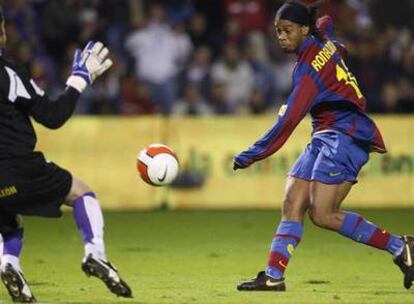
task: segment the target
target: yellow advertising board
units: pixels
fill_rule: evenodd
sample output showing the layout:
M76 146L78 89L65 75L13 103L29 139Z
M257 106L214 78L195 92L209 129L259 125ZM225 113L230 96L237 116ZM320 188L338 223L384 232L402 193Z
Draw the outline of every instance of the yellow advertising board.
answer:
M274 122L275 117L265 116L190 118L175 117L167 118L153 116L132 118L120 117L76 117L60 130L50 131L38 127L39 143L38 148L45 152L46 157L69 170L76 176L85 181L98 195L106 208L119 209L151 209L166 205L171 208L186 209L279 208L282 202L287 171L310 139L310 121L306 120L301 123L281 150L264 161L256 163L246 170L232 172L232 159L235 154L245 149L269 129ZM371 154L371 159L361 172L358 183L351 192L344 206L361 207L414 207L414 131L414 116L385 116L374 118L383 134L389 153L385 155ZM182 171L189 170L203 175L205 179L203 186L196 188L161 188L148 186L137 177L135 163L138 150L151 143L165 143L174 148L179 156Z

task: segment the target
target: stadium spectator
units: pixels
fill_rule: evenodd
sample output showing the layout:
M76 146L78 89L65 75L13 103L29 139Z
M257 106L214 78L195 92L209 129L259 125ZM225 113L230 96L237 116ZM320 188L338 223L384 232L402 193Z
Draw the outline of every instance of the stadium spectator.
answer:
M226 89L225 84L217 82L212 84L210 92L210 104L213 109L214 114L221 115L227 115L234 114L234 110L231 106L227 101L226 96Z
M399 82L398 83L398 89L400 93L400 100L402 112L407 113L414 113L414 87L412 83L409 78L400 78ZM413 79L412 77L411 80Z
M198 12L191 16L189 21L188 30L189 35L193 45L196 50L198 47L210 45L211 43L210 39L210 35L207 28L207 25L205 17L203 14Z
M264 95L262 91L258 89L255 89L252 93L248 104L249 108L249 112L256 115L258 114L262 114L266 112L268 108L268 105L265 99Z
M393 25L397 27L412 26L413 24L414 5L411 0L399 0L397 5L391 1L369 1L370 11L373 17L375 24L379 31L383 30L385 26L389 25Z
M184 89L183 98L176 102L173 108L173 113L180 115L199 116L203 116L208 115L212 113L212 111L209 106L204 99L202 95L198 86L194 84L189 83Z
M402 57L402 68L401 75L407 79L414 79L414 41L410 41L411 45L406 47L408 48L403 52Z
M95 8L98 14L99 23L100 37L107 42L108 47L113 53L123 57L128 57L124 45L124 39L132 21L131 12L134 11L136 15L140 13L139 8L135 8L133 5L133 0L119 0L115 1L111 0L98 0Z
M377 108L373 109L374 112L383 113L398 113L402 112L402 108L400 95L397 84L393 82L388 82L382 87L381 96L380 103L379 103Z
M68 46L73 43L77 42L79 38L80 28L78 21L78 6L76 1L72 0L49 0L44 10L43 17L39 22L41 22L43 37L42 41L48 53L52 58L58 69L62 69L61 62L61 56L65 53Z
M177 78L180 68L188 59L192 49L191 41L184 32L176 33L172 28L165 20L165 12L163 7L159 4L150 5L149 12L149 19L145 27L129 34L126 40L126 49L135 61L136 71L136 78L147 82L151 93L151 98L160 104L163 114L170 114L173 103L177 96Z
M98 39L98 35L99 27L98 18L99 18L97 10L93 7L87 6L81 9L78 13L79 19L78 17L80 30L78 41L83 44L88 41L94 39Z
M37 63L32 66L44 74L44 83L51 91L59 91L61 82L66 76L68 62L60 57L73 44L79 44L92 37L105 40L109 47L129 69L136 63L136 77L147 82L153 99L162 106L160 112L169 112L175 100L179 99L189 79L181 72L192 68L187 58L194 58L200 47L207 47L212 51L211 63L217 64L224 55L226 46L231 43L242 49L254 41L256 55L265 68L273 70L277 97L270 99L265 87L260 87L267 101L278 102L290 91L290 78L285 76L291 73L293 64L272 41L275 34L268 12L280 6L285 0L228 0L224 1L214 0L159 1L139 0L102 0L96 1L60 0L5 0L5 13L9 38L8 56L15 58L27 52L30 45L31 56ZM355 73L367 97L370 111L381 111L381 92L386 83L395 80L395 75L401 75L406 81L410 91L414 85L413 66L414 46L412 16L414 12L412 1L404 0L395 5L375 1L337 0L326 3L321 11L330 14L337 24L336 31L339 37L348 47L349 52L348 65ZM151 34L162 33L155 41L155 51L145 51L143 47L136 48L131 37L144 36L147 44L150 40ZM402 111L412 111L405 101ZM152 74L148 66L155 66ZM166 41L170 47L161 47ZM162 5L166 6L167 18ZM95 92L89 92L92 99ZM206 90L201 87L204 97ZM315 0L302 0L309 3ZM170 25L167 21L172 21L174 25ZM120 81L126 76L121 75Z
M208 31L212 34L216 34L221 32L224 26L225 22L225 14L223 8L223 4L222 0L211 0L205 1L201 0L197 0L194 4L197 12L201 12L205 15L207 22Z
M259 94L263 100L266 107L274 105L276 94L276 81L274 73L270 66L263 61L259 57L263 47L261 44L258 45L252 42L246 46L244 51L245 57L248 64L249 64L254 76L254 83L253 85L257 92L255 94Z
M5 18L11 22L15 24L20 39L26 41L31 41L36 38L36 32L37 30L35 25L36 23L34 12L26 0L15 0L13 1L8 1L4 9L5 13Z
M228 18L236 20L241 25L242 31L248 33L252 31L262 31L268 26L269 22L269 17L265 5L265 0L224 0L224 9L226 14Z
M245 43L246 39L246 32L243 31L240 23L238 19L233 18L229 18L225 24L224 31L222 36L220 39L220 46L224 46L228 44L233 44L240 47Z
M122 80L121 85L121 97L122 101L121 110L122 113L127 115L148 114L154 114L160 112L158 105L151 98L150 90L147 84L142 81L138 81L135 77L131 75Z
M212 81L216 83L223 83L226 89L226 102L231 108L233 112L237 113L246 112L248 100L253 90L254 81L253 72L247 62L243 60L236 45L232 44L225 45L223 58L212 66Z
M194 12L194 8L193 1L191 0L165 0L160 2L166 7L166 12L167 20L172 24L183 24L192 16Z
M193 57L185 73L185 82L190 83L196 84L200 89L202 96L207 99L209 94L211 78L211 50L207 46L203 46L196 49L193 54Z

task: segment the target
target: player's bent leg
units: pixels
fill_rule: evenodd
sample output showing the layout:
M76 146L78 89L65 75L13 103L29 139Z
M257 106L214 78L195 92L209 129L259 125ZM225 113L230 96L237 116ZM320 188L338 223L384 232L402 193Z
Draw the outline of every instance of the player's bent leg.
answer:
M313 222L320 227L336 231L342 235L355 241L361 243L383 250L387 251L393 255L394 263L398 265L404 275L404 287L408 289L411 287L414 280L414 238L407 236L400 237L392 234L370 222L357 213L340 211L339 207L342 201L349 192L352 185L347 182L336 185L330 185L319 182L312 182L311 189L311 199L310 216Z
M368 221L358 214L351 212L345 212L338 209L341 202L338 200L343 200L349 192L352 184L348 182L331 185L315 181L311 183L311 197L310 218L317 226L339 232L340 234L356 241L362 243L381 249L388 251L395 256L401 253L403 248L403 242L400 237L391 234Z
M96 198L95 194L79 179L73 178L71 190L66 199L65 203L73 208L74 217L78 228L83 238L85 253L81 268L87 276L93 276L102 280L111 292L119 296L126 297L132 297L132 291L126 282L120 277L116 268L108 261L105 253L104 234L104 223L103 216L99 201Z
M308 211L310 219L316 226L335 231L339 231L344 219L344 212L340 211L339 208L342 202L352 188L352 183L346 181L339 184L327 184L316 181L312 181L310 185L310 207Z
M8 215L3 213L1 216L0 225L0 230L3 241L3 252L1 258L0 274L1 279L13 301L13 302L28 303L34 303L36 300L22 272L19 260L23 244L23 230L19 216L13 215Z
M368 221L358 214L351 212L346 212L338 209L341 202L349 192L352 186L350 182L343 182L340 184L325 184L317 181L311 182L311 206L309 210L309 214L311 219L317 226L339 232L340 234L349 238L355 241L388 251L394 255L400 254L403 248L403 242L400 237L391 234Z
M282 212L282 220L277 229L272 242L266 271L259 272L257 276L249 281L243 282L236 287L241 291L286 291L286 286L284 280L284 273L293 252L299 243L303 233L303 217L310 203L309 196L309 181L293 177L289 177L287 182Z

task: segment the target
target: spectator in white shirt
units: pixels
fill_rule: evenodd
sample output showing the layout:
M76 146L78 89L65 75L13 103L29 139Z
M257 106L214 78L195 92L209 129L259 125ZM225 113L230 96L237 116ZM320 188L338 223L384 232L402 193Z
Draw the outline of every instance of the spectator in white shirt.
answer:
M149 10L150 17L146 26L141 29L131 33L126 40L126 49L135 61L136 76L141 80L145 81L149 86L153 100L159 103L164 114L170 114L173 102L176 98L177 75L180 70L180 66L187 61L192 49L192 45L188 35L183 32L175 32L170 25L165 22L165 12L163 6L159 4L152 4Z

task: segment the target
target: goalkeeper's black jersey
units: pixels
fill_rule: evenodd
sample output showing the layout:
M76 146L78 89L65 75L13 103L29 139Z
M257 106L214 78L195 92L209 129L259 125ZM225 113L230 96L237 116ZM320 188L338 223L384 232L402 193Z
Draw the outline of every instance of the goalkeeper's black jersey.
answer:
M44 93L35 83L25 69L0 57L0 161L23 157L30 155L34 150L36 143L36 135L32 125L31 118L48 128L55 129L63 125L71 116L75 107L78 98L80 94L73 88L69 87L55 100L50 100Z

